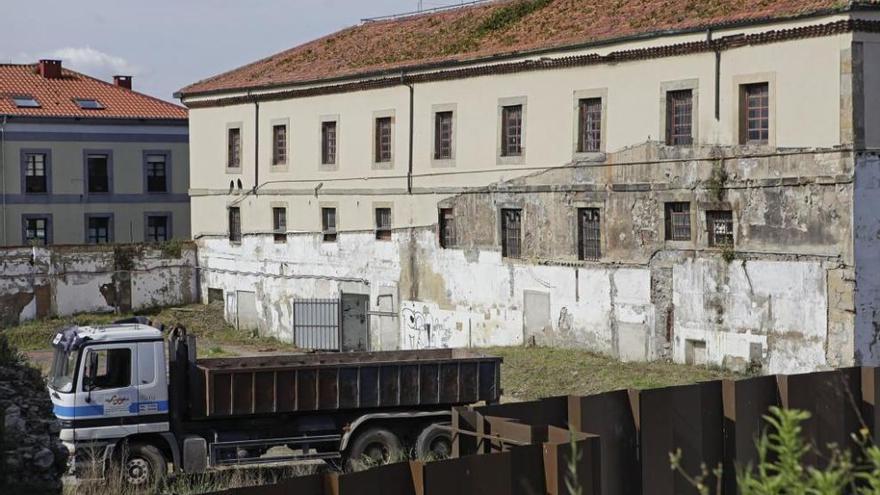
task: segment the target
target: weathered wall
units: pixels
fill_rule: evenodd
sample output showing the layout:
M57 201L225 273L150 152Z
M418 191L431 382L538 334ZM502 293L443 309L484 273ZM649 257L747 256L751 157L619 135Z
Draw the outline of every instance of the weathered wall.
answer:
M855 295L855 349L860 363L872 365L880 364L880 349L877 344L880 340L880 216L877 211L880 207L880 157L875 153L862 153L856 161L853 222L856 266L855 271L856 288Z
M67 315L81 312L126 311L194 302L197 298L196 249L193 244L176 242L161 245L55 246L47 248L7 248L0 250L0 326L12 325L25 320L52 315Z

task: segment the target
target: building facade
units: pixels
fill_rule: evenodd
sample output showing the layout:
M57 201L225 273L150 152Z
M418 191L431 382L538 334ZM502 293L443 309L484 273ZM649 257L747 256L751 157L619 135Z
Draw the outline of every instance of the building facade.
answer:
M190 238L188 128L186 109L133 91L131 76L116 76L113 83L104 82L62 67L61 60L41 60L38 64L0 65L0 155L2 159L2 222L0 240L3 246L161 241Z
M757 8L731 1L716 12L680 5L687 17L655 12L648 2L630 2L628 12L591 10L577 2L505 1L365 23L182 89L179 95L190 110L192 223L198 245L203 295L225 300L228 320L301 344L320 334L328 347L384 349L500 345L527 343L580 346L627 360L665 359L779 373L878 361L878 188L880 184L880 96L873 90L880 81L880 12L870 5L774 0ZM339 300L338 312L320 316L324 300ZM320 333L327 327L341 329L337 336Z

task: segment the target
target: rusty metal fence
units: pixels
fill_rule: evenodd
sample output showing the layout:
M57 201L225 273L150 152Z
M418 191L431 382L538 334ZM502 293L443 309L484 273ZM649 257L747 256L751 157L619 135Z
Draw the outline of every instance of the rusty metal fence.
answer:
M736 468L755 464L758 455L754 440L766 430L765 414L772 405L809 411L812 415L802 426L806 440L815 447L803 457L803 464L821 469L830 457L826 445L835 444L856 457L861 452L852 435L865 427L876 444L880 436L877 426L880 419L880 368L865 367L787 376L764 376L735 381L726 380L648 390L621 390L589 396L562 396L527 402L453 409L453 458L432 462L411 461L384 466L358 473L326 473L288 480L276 485L215 492L224 495L419 495L570 494L572 485L583 495L666 495L697 494L697 490L682 475L670 469L669 454L681 449L681 464L688 473L699 473L703 464L711 468L722 464L721 495L736 495Z
M341 316L340 299L294 299L293 304L293 325L294 343L298 348L334 351L340 349Z

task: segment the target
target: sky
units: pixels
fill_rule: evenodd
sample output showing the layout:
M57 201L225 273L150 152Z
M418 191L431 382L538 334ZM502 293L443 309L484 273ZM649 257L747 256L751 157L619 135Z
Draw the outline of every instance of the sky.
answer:
M0 0L3 13L0 17L0 63L32 63L41 58L61 58L64 66L106 80L112 80L113 74L132 75L134 89L173 102L173 93L186 85L259 59L345 27L358 24L362 18L413 11L419 7L419 0ZM459 2L459 0L422 0L423 7L427 8Z

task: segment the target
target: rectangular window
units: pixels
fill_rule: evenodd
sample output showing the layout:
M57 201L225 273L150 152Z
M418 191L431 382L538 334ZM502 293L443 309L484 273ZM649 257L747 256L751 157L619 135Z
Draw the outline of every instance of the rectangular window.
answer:
M434 153L434 159L452 159L453 120L453 111L444 111L435 113L435 130Z
M375 120L375 162L390 162L392 159L392 121L391 117L382 117Z
M154 242L163 242L169 240L169 220L167 215L147 215L146 236L146 240Z
M740 97L740 144L767 144L769 140L769 85L766 81L762 83L746 84L741 86Z
M273 161L273 165L283 165L287 163L287 125L273 125Z
M522 105L512 105L502 107L502 156L521 156L522 152Z
M601 98L587 98L579 100L579 116L578 123L579 127L578 140L578 152L597 152L601 150L601 130L602 108L602 102Z
M690 145L693 143L692 132L692 123L693 91L690 89L667 92L666 105L666 144L671 146L684 145Z
M285 207L272 207L272 213L273 231L274 241L277 243L282 243L286 242L287 238L286 211L287 211Z
M79 99L74 99L75 103L82 109L91 110L100 110L105 108L103 104L97 100L93 99L77 98Z
M337 156L337 123L333 121L322 122L321 132L322 140L322 164L327 165L331 165L336 164Z
M578 260L599 260L601 256L601 231L600 212L598 208L578 208Z
M691 241L690 202L667 202L665 205L665 240L670 241Z
M712 247L727 246L734 246L734 233L733 216L731 210L717 210L715 211L707 211L706 216L708 240L708 246Z
M87 220L87 243L94 244L102 244L111 242L112 237L111 226L111 218L108 216L89 216Z
M46 193L48 190L48 185L46 163L46 155L41 153L30 153L25 155L25 193Z
M240 207L228 207L228 233L230 242L241 242L241 222Z
M241 165L241 128L228 128L227 147L228 145L227 154L227 168L239 168Z
M117 348L113 349L89 349L88 357L85 361L85 368L83 385L90 385L91 390L115 389L131 386L131 350L127 348ZM93 359L92 354L97 354Z
M147 168L146 172L147 176L147 192L152 193L162 193L167 192L166 161L166 155L162 154L154 154L146 156Z
M501 228L502 256L512 258L521 258L521 209L501 209Z
M109 170L109 157L105 154L91 154L87 156L87 181L89 193L106 193L110 192Z
M27 245L49 245L49 235L50 223L48 217L28 217L24 219L24 240Z
M336 242L337 237L336 218L336 208L329 207L321 208L323 242Z
M375 209L375 234L377 240L391 240L392 229L391 208L384 207Z
M455 226L453 212L453 208L441 208L439 211L439 217L438 221L439 225L439 240L441 247L446 248L456 246Z

